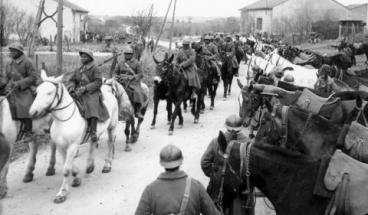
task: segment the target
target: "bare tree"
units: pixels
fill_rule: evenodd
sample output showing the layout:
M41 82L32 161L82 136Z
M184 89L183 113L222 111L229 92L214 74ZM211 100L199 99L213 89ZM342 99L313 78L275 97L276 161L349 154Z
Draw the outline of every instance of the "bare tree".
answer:
M136 33L141 36L146 37L150 31L153 24L154 14L154 5L152 4L149 9L145 9L136 11L130 18L133 25L136 26L137 31Z
M35 19L33 16L27 15L25 11L23 10L17 10L15 18L15 22L14 31L17 35L19 39L22 44L26 45L28 40L31 38L32 34L32 28L35 21Z

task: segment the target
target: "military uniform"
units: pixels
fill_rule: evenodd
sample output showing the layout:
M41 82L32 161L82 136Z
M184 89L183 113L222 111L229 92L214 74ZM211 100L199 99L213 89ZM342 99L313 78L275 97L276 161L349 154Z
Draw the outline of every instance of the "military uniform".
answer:
M148 99L144 92L142 87L141 86L141 81L143 78L143 71L141 63L137 61L137 59L133 58L131 60L120 62L116 68L114 73L114 77L118 80L119 83L123 85L127 92L129 96L129 97L133 104L137 104L141 107L143 107L147 99ZM119 77L120 75L124 75L133 76L138 75L138 77L131 80L124 79L124 78L120 79ZM136 107L136 111L137 113L137 109Z
M173 172L174 173L168 172L162 173L155 181L146 187L143 193L137 209L134 215L164 215L172 213L179 214L182 199L183 199L184 190L186 185L187 174L183 171ZM217 209L201 183L196 180L192 179L191 182L190 196L185 215L197 215L201 214L206 215L220 215L220 213Z
M244 56L245 55L243 47L244 47L244 46L243 42L238 39L234 41L235 51L236 58L238 63L240 64L240 63Z
M188 82L189 86L198 89L202 88L201 87L201 83L199 77L197 73L197 69L195 65L195 53L193 49L189 48L190 49L181 49L176 59L177 64L178 64L184 69L185 75L188 80Z
M92 118L96 118L100 121L105 121L109 118L109 114L104 104L103 105L103 100L102 93L100 89L102 85L102 74L97 67L93 61L88 64L81 67L75 71L69 80L68 89L77 89L85 86L86 91L80 96L76 98L81 103L84 108L84 112L83 114L86 119Z
M232 68L233 69L237 69L239 66L238 62L236 58L235 51L235 46L233 42L231 40L230 42L226 42L224 46L223 51L226 56L224 56L230 60L230 62L228 66Z
M29 109L33 102L35 98L35 92L36 84L38 79L38 75L32 62L24 54L17 59L10 60L12 61L6 65L5 73L2 82L4 87L5 83L9 88L12 88L12 83L15 82L19 85L19 88L14 91L9 97L9 100L12 106L11 110L13 119L17 120L28 119L32 118L29 114Z
M204 49L203 49L204 54L210 56L210 58L211 68L217 69L216 70L219 79L219 77L221 77L220 65L218 63L219 57L219 53L216 45L211 42L208 44L204 44Z

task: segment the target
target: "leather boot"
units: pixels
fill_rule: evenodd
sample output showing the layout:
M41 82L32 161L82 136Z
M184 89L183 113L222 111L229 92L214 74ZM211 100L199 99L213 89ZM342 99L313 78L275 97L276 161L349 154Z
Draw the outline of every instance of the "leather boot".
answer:
M33 140L33 136L32 127L33 127L32 122L33 124L32 119L21 119L21 121L24 125L24 130L23 128L24 135L21 141L22 142L27 143L32 141Z
M88 120L89 125L91 134L91 140L92 142L96 142L98 141L97 130L97 123L98 119L96 118L91 118L89 119Z

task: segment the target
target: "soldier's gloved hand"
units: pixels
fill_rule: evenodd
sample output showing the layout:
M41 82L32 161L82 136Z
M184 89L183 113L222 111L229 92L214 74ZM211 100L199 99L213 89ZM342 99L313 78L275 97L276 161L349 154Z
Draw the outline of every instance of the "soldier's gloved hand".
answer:
M78 95L78 97L84 94L86 90L86 88L85 87L81 87L77 89L75 93L77 97Z
M15 89L19 89L20 88L20 84L17 82L13 82L12 84L12 88Z

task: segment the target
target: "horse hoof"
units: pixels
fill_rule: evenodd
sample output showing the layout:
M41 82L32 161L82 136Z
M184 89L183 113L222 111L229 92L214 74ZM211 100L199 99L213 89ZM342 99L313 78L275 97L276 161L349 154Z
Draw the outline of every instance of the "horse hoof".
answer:
M180 125L179 123L178 128L179 129L183 129L183 125Z
M104 167L102 171L102 173L110 173L112 168L110 167Z
M51 176L55 175L55 168L48 168L46 174L46 176Z
M210 110L214 110L214 106L212 106L211 105Z
M171 121L169 121L168 120L167 125L170 125L171 123Z
M131 152L132 150L132 148L127 144L125 148L125 152Z
M200 122L198 121L200 120L196 119L194 120L194 124L198 124Z
M204 114L205 112L206 111L202 110L201 109L200 114Z
M172 136L174 132L173 131L169 131L169 136Z
M54 203L58 204L62 203L66 201L66 196L56 196L54 200Z
M137 143L138 138L136 137L132 137L129 142L130 144L134 144Z
M152 130L156 128L155 125L151 125L151 127L150 127Z
M28 183L33 181L33 177L34 177L33 173L28 173L30 174L26 174L23 179L24 184L25 183Z
M81 182L81 178L74 178L72 182L72 185L70 186L75 187L79 187L80 186L82 181Z
M87 174L91 174L94 170L94 168L95 168L93 164L87 168L86 171Z

